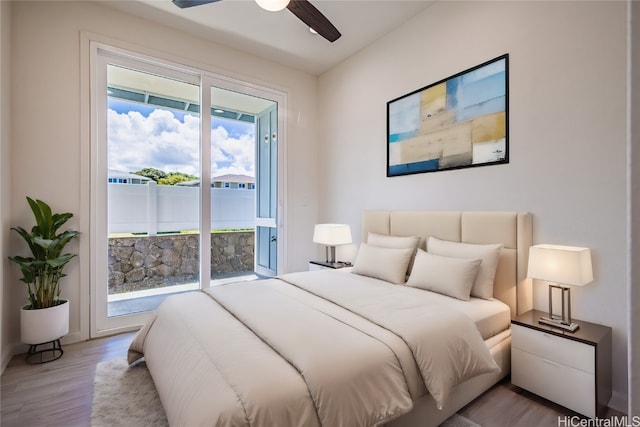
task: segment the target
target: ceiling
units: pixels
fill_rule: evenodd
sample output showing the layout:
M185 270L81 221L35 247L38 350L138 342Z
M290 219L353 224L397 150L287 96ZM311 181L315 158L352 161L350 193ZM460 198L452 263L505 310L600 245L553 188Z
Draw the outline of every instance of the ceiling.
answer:
M171 0L134 0L122 1L102 0L101 4L136 15L233 48L317 75L321 74L396 28L432 4L434 0L312 0L313 5L331 21L343 35L332 44L320 36L311 33L305 25L289 11L269 12L262 9L252 0L225 0L182 10L172 4Z

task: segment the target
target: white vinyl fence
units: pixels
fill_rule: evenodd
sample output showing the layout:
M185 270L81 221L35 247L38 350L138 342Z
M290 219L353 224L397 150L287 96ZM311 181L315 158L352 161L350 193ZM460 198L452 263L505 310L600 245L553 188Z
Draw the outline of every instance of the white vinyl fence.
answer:
M108 233L148 233L148 235L155 235L160 232L195 230L199 229L199 188L182 186L158 186L154 181L143 185L108 183ZM241 189L211 188L211 229L238 229L253 228L255 223L255 190Z

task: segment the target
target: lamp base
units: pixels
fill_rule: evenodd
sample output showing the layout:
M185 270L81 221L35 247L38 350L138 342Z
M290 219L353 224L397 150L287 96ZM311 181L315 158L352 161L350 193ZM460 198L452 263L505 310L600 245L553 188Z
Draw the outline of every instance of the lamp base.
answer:
M568 331L573 332L579 328L578 324L573 322L569 323L561 319L552 318L548 317L539 317L539 323L541 323L558 328L560 328Z

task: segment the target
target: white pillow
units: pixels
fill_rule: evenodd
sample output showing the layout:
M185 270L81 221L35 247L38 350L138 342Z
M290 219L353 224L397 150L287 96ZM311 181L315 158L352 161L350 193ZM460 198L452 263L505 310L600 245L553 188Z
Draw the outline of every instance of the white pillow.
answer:
M408 275L412 268L414 260L415 252L418 247L420 240L420 236L407 236L409 237L397 236L383 235L371 232L369 231L367 241L368 245L386 248L403 249L411 248L413 251L411 258L408 265L406 275Z
M405 283L407 268L410 260L413 254L414 250L410 248L405 249L387 248L375 247L362 242L360 247L351 272L362 275L376 278L396 284Z
M410 287L415 287L435 292L456 298L462 300L470 300L470 293L482 260L478 259L469 259L439 256L428 253L418 248L416 255L413 269L406 285Z
M420 238L419 236L414 236L406 237L385 235L369 232L367 240L367 244L373 246L388 248L404 249L411 248L415 250L418 246Z
M437 255L459 258L474 259L481 259L482 261L480 266L473 286L471 290L471 296L486 299L493 299L493 284L503 244L475 244L446 241L430 236L427 245L427 251L432 254Z

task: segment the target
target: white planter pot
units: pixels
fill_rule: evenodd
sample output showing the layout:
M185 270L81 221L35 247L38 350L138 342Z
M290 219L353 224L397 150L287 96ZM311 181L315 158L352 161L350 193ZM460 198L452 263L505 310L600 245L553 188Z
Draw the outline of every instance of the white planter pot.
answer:
M32 345L50 342L59 339L68 333L69 329L69 303L66 299L63 303L53 307L43 309L29 310L29 303L21 308L21 339L23 343Z

